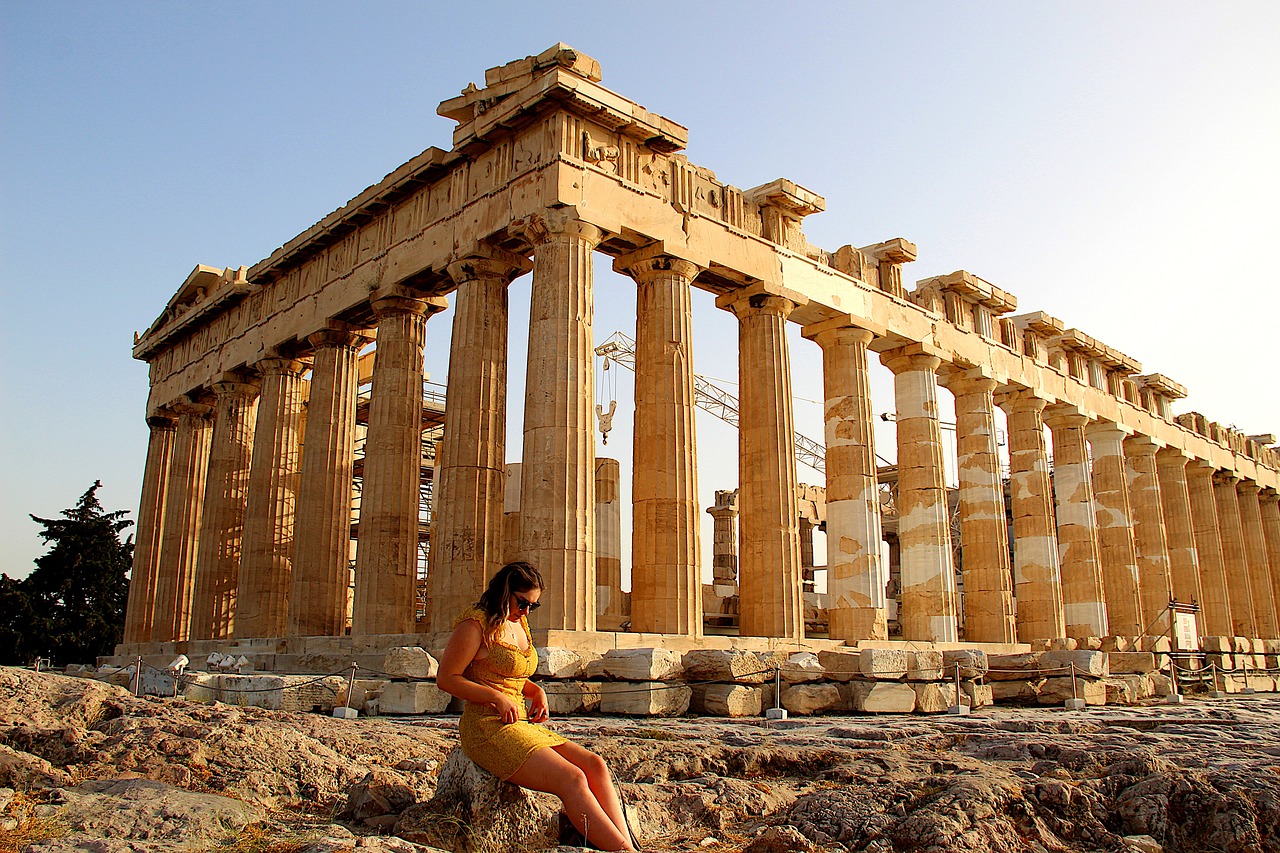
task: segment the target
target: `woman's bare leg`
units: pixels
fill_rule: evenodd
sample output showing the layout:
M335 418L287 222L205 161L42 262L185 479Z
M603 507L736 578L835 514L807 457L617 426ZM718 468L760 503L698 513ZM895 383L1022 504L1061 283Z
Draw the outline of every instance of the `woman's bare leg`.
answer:
M552 748L559 754L584 773L590 788L600 806L609 816L618 832L625 838L630 840L630 835L620 801L607 765L600 756L573 742L569 742Z
M508 781L529 789L551 793L560 798L570 820L591 844L608 851L635 851L625 831L620 832L612 817L602 807L591 787L585 772L553 749L546 748L535 751Z

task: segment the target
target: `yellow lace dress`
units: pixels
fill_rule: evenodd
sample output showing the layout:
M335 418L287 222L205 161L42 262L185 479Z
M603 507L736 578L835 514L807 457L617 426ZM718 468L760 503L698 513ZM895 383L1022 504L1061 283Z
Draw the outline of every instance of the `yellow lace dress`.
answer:
M521 617L521 625L527 638L528 650L524 651L499 639L484 639L488 658L473 660L462 675L467 678L505 693L515 701L519 716L515 723L503 723L495 708L467 701L459 723L460 744L465 754L478 765L503 781L515 774L533 752L546 747L552 747L567 743L566 739L542 726L528 722L523 689L528 678L537 669L538 659L526 618ZM485 629L484 613L475 608L463 614L457 621L476 620L484 634Z

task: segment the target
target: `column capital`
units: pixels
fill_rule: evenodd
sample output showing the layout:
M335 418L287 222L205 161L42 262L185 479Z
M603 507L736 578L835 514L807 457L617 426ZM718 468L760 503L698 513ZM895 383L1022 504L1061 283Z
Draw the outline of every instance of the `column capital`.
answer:
M531 244L535 246L566 238L574 238L587 242L593 250L605 238L605 233L601 228L581 219L577 208L566 207L562 208L547 208L518 220L510 224L510 231L523 237Z
M210 387L217 399L236 398L250 399L256 397L260 392L260 387L258 383L253 381L247 381L238 377L225 377L220 381L214 382Z
M1141 434L1135 434L1124 439L1125 454L1129 456L1155 456L1157 452L1163 445L1151 437Z
M802 336L813 341L825 350L830 347L855 346L867 347L875 338L875 334L870 330L849 324L843 320L837 323L824 323L808 326L802 328Z
M1200 458L1193 457L1188 461L1187 468L1187 476L1211 477L1216 472L1216 468L1208 461Z
M666 251L663 242L658 242L613 259L613 271L632 277L640 283L665 274L674 273L691 281L705 269L703 266Z
M996 393L995 398L996 404L1008 413L1030 412L1040 415L1050 404L1049 400L1037 394L1034 390L1015 386L1005 386L1005 390Z
M754 310L763 310L770 313L780 314L785 320L794 309L807 304L809 300L803 294L780 285L766 282L759 282L719 295L715 302L717 308L730 311L740 318Z
M307 336L306 340L315 348L336 347L351 347L358 348L375 339L376 333L372 330L355 327L339 321L330 321L325 327Z
M1257 495L1261 487L1256 481L1248 479L1241 479L1237 485L1238 491L1247 495Z
M1259 500L1265 503L1274 502L1280 502L1280 492L1273 488L1269 487L1261 488L1259 495Z
M276 356L261 359L252 366L261 376L274 375L286 376L291 375L300 375L306 371L307 366L302 360Z
M1243 480L1236 472L1224 470L1216 470L1213 476L1214 485L1221 485L1235 487Z
M379 321L388 316L401 315L430 316L446 309L448 305L446 297L424 297L413 295L404 288L392 287L375 291L370 302L374 315Z
M1156 453L1157 464L1161 467L1166 468L1185 468L1192 460L1190 454L1179 448L1169 446L1165 446L1158 449Z
M1044 422L1052 430L1065 429L1086 428L1091 421L1090 417L1073 404L1057 403L1046 407L1044 414Z
M477 244L448 265L447 272L455 284L460 285L469 281L499 279L506 285L516 278L532 270L532 262L525 256L484 244Z
M1086 433L1090 441L1111 441L1122 442L1131 432L1117 423L1101 420L1086 426Z
M943 360L937 355L927 352L921 344L911 344L906 346L880 352L879 356L882 364L896 375L901 373L926 370L931 371L937 371Z
M181 417L185 417L203 419L207 419L211 417L213 412L213 406L206 404L187 401L180 401L169 406L175 413Z
M1000 385L999 381L986 373L980 368L962 369L947 365L943 365L939 373L939 382L956 396L974 393L981 393L994 392Z

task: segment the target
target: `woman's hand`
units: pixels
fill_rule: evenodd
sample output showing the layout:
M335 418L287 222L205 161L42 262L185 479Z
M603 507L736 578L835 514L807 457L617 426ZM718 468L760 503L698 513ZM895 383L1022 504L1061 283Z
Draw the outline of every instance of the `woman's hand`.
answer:
M544 690L535 684L536 691L533 695L529 696L530 704L529 718L531 722L541 723L546 722L549 718L549 709L546 695Z
M509 724L516 722L519 718L519 710L515 701L505 694L501 694L491 705L498 713L503 723Z

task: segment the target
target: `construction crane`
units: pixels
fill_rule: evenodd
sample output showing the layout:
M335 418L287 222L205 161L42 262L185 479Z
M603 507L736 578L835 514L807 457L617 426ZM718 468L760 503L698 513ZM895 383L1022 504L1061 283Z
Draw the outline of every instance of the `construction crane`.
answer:
M739 399L707 377L695 373L693 378L695 405L734 427L739 426ZM622 331L616 331L593 351L604 360L606 370L610 361L635 372L635 341ZM824 445L797 432L793 435L798 461L825 475L825 449ZM894 465L877 454L877 458L882 465L890 466Z

